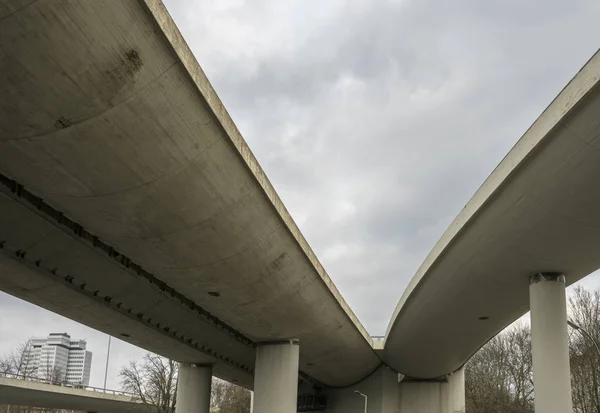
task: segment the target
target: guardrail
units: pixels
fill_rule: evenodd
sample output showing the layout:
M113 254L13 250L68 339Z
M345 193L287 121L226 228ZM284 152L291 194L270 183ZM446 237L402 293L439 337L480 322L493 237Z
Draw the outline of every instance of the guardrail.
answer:
M64 381L58 381L46 379L35 376L28 376L11 372L5 371L0 371L0 377L13 378L19 380L31 381L63 387L87 390L92 391L99 393L127 396L134 398L137 396L133 393L117 390L106 389L89 386L85 386L71 383Z

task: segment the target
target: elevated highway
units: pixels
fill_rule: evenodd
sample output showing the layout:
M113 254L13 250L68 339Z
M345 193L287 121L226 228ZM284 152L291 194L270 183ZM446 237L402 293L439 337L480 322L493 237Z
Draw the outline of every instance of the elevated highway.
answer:
M331 386L345 386L362 379L381 363L372 349L369 335L344 301L294 223L225 110L160 0L114 2L45 0L22 5L22 1L3 1L0 10L0 58L3 76L0 85L0 171L2 178L0 201L0 237L4 246L0 286L4 291L155 352L182 362L214 365L217 376L251 387L256 342L295 337L301 341L300 368L305 376Z
M12 377L0 376L0 404L8 404L12 405L50 408L101 413L153 413L157 410L152 406L141 403L132 396L121 392L116 392L109 390L87 388L83 389L55 385L37 381L19 379Z
M560 272L566 276L567 286L600 268L600 114L600 53L596 53L540 116L492 173L448 228L419 269L404 293L391 319L384 344L383 359L398 371L417 378L435 378L459 369L479 348L497 333L529 310L529 275L541 271Z
M561 272L569 285L600 267L600 190L597 184L600 178L600 54L594 56L541 115L480 188L443 235L412 280L393 315L383 344L372 340L339 293L286 210L159 0L131 0L122 2L41 0L29 3L16 0L3 0L0 7L0 156L0 289L23 299L183 363L210 367L217 376L253 389L256 376L272 384L274 371L254 368L260 358L268 365L297 358L302 382L338 388L394 376L383 372L382 364L409 377L414 388L420 380L441 380L455 372L452 388L460 388L460 368L480 346L529 309L529 276L539 272ZM298 346L298 352L267 350L270 344ZM186 370L191 384L199 372ZM295 367L281 376L297 375Z

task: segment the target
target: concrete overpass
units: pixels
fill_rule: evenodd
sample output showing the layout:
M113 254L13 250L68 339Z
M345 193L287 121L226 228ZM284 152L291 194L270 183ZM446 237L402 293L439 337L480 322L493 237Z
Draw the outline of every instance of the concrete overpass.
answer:
M0 289L140 346L183 362L214 365L217 376L251 387L256 342L295 337L303 342L299 366L303 374L330 386L346 386L362 379L381 363L371 348L370 338L326 274L249 150L160 1L72 2L42 0L20 9L14 1L4 1L0 46L4 77L0 89L0 172L3 176L0 228L4 245L3 274L13 274L15 264L28 276L2 276ZM350 360L344 372L335 367ZM27 251L23 258L15 251Z
M541 271L553 271L563 273L569 286L600 267L600 192L598 185L600 177L600 53L596 53L541 115L495 169L452 223L427 257L407 287L390 321L384 345L384 360L398 370L415 377L434 378L458 369L484 344L494 335L529 310L529 275Z
M562 272L570 284L600 267L598 219L600 163L597 159L599 54L593 57L519 141L444 234L409 285L392 318L384 344L374 342L342 298L286 210L159 0L131 0L118 2L41 0L25 4L18 0L3 0L0 7L0 59L3 76L0 82L0 284L1 290L185 364L181 399L214 375L256 390L255 411L292 411L298 373L304 386L328 388L330 411L348 411L353 387L378 387L379 412L401 405L404 412L432 408L430 401L444 411L461 407L461 367L479 347L529 308L528 293L529 275L542 271ZM395 371L410 376L399 387Z
M21 406L30 406L102 413L128 413L132 412L147 413L154 413L155 409L136 400L130 395L120 392L91 390L60 386L46 383L0 376L0 403Z

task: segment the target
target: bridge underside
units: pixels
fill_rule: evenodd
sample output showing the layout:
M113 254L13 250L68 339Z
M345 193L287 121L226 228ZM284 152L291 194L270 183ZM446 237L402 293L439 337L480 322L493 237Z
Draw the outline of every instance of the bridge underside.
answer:
M228 115L160 1L85 1L39 0L24 6L20 0L4 0L0 9L0 60L3 64L0 91L0 289L182 363L212 364L216 375L252 389L257 343L300 339L299 368L303 378L333 387L349 386L364 380L382 364L370 337L344 301L304 239ZM377 352L391 368L417 379L442 378L460 368L477 349L500 330L528 310L528 275L540 271L562 271L570 284L600 267L600 192L597 183L600 178L600 55L596 55L547 109L492 174L438 242L408 287L391 321L384 348Z
M529 310L529 275L538 272L560 272L566 276L567 285L574 283L600 267L600 121L600 53L596 53L536 121L494 171L453 222L428 256L406 290L390 322L382 356L385 362L399 371L412 377L435 378L458 369L485 343L497 333Z
M0 58L3 75L0 81L0 241L4 242L3 264L28 263L0 275L0 284L4 291L181 362L214 363L217 376L251 387L256 342L292 338L301 340L300 368L304 376L332 386L349 385L364 378L380 364L368 336L323 269L263 173L160 1L83 1L41 0L24 6L20 0L3 0L0 9ZM28 284L30 270L34 269L42 289Z

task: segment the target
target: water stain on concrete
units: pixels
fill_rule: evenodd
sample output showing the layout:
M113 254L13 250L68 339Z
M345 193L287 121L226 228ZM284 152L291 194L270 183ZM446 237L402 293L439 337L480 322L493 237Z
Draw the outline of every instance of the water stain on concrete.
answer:
M127 71L129 75L133 75L140 70L143 65L143 62L138 53L134 48L125 53L126 60L125 61L125 66Z

